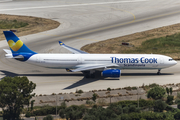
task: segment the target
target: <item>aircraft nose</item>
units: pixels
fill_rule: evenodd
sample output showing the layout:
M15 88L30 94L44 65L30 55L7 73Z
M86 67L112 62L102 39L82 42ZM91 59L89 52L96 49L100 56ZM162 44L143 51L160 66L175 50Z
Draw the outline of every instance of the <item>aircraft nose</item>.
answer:
M172 62L171 60L171 64L172 66L177 64L177 61L173 60Z
M177 61L174 61L174 65L178 64L177 63Z

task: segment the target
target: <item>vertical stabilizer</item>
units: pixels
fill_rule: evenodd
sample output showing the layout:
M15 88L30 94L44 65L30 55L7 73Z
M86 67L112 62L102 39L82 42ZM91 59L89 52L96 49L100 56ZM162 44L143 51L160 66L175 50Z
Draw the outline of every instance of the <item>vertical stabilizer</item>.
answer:
M9 46L13 54L16 53L14 54L19 53L29 53L36 54L36 53L29 49L16 35L11 31L3 31Z
M25 61L29 59L32 55L36 54L38 54L28 48L12 31L3 31L3 32L5 36L9 46L12 53L13 58L16 58L17 59L21 61ZM22 58L20 59L17 58Z

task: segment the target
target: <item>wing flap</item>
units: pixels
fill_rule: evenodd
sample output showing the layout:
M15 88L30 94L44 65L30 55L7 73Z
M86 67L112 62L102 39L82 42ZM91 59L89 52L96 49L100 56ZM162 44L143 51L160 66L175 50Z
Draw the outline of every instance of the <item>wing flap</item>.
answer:
M118 67L118 65L116 64L107 64L109 65L101 64L95 64L91 65L86 65L80 66L76 69L70 71L73 72L86 71L90 70L103 69L113 67Z

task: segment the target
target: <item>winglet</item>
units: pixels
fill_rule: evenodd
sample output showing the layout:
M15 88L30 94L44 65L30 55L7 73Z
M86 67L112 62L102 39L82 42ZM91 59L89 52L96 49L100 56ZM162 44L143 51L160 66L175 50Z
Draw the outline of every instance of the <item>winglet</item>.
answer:
M68 72L72 72L73 71L68 68L66 68L67 73Z
M63 45L65 45L63 42L59 41L60 46Z

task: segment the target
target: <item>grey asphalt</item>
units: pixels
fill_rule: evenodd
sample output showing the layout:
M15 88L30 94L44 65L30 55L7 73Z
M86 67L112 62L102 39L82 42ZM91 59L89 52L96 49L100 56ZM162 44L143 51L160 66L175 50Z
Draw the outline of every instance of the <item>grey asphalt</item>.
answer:
M20 39L31 49L36 52L47 53L69 53L68 51L61 48L58 44L59 40L70 46L74 47L78 49L87 44L112 38L160 27L178 23L180 22L180 1L174 0L146 0L142 1L134 0L86 0L87 1L79 0L36 0L31 1L25 0L21 1L15 0L17 1L8 1L0 3L0 14L10 14L17 15L34 16L52 19L60 22L61 24L58 28L48 31L26 36L21 36ZM180 62L175 66L162 70L162 75L156 75L157 70L122 70L122 77L115 79L110 78L104 79L85 79L81 73L68 73L64 70L43 68L14 60L4 58L4 54L3 48L8 48L6 41L0 41L0 78L7 76L27 76L29 79L37 84L37 88L34 92L38 94L47 94L64 92L75 92L76 89L80 89L87 91L94 89L107 89L108 87L115 88L131 86L140 86L144 84L156 83L160 84L175 83L179 83L180 69L179 71Z

